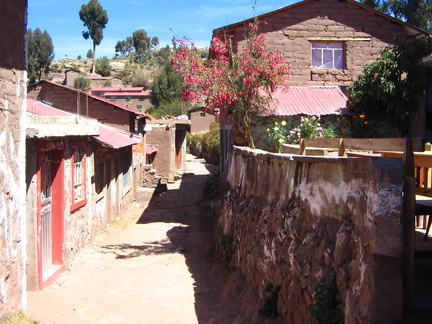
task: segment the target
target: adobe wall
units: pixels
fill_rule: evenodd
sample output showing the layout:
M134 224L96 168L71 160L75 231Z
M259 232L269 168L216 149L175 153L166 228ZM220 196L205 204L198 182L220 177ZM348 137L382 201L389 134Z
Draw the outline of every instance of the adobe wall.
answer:
M220 250L233 258L230 264L240 269L249 284L258 289L260 297L264 300L266 284L270 283L281 288L277 305L283 323L312 323L307 307L314 302L314 290L320 279L325 279L327 284L335 281L346 323L402 322L402 203L403 177L402 163L398 159L375 158L325 158L294 156L292 161L288 155L273 154L263 151L236 147L230 157L227 186L218 223Z
M191 127L191 133L206 132L210 130L210 125L215 122L216 122L216 116L213 114L203 109L204 110L200 110L196 111L190 113ZM205 113L205 116L201 116L201 113Z
M320 0L311 2L306 5L300 5L264 18L265 23L260 23L260 31L264 33L266 38L266 43L271 50L279 50L284 53L286 61L291 64L293 76L288 83L292 85L348 85L355 81L365 65L371 63L376 59L383 48L394 41L395 35L405 40L406 36L403 27L348 2L336 0ZM330 41L345 41L346 61L344 70L320 69L311 69L311 40ZM241 41L244 37L244 27L236 28L236 38Z
M0 54L0 176L0 321L11 315L25 310L26 302L25 267L26 261L25 192L25 100L26 91L25 52L25 41L27 0L5 0L0 4L0 39L2 46Z
M159 146L156 156L153 162L153 168L157 170L157 174L163 178L169 180L173 180L175 175L175 124L170 124L152 122L152 130L147 133L147 143Z

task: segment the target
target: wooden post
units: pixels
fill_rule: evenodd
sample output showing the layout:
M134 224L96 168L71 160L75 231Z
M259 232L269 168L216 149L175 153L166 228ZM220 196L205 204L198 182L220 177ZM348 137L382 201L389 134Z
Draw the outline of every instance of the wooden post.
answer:
M344 140L345 139L341 138L339 143L338 152L338 156L345 156L346 154L345 148L344 145Z
M300 141L300 155L306 155L306 151L305 142L303 138L301 138Z

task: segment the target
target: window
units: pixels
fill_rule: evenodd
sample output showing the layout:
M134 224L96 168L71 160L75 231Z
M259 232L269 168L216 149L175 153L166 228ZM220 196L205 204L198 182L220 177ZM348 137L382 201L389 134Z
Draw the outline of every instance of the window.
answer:
M206 113L205 112L201 112L200 115L201 117L205 117L206 115Z
M142 105L136 105L136 109L141 111L142 109Z
M312 67L320 69L344 69L344 46L343 42L311 42L312 48Z
M83 206L87 203L86 196L86 163L85 142L71 142L72 156L72 203L70 207L71 211Z
M116 96L111 96L110 99L112 101L116 101L117 97L116 99Z
M131 99L131 97L129 96L125 96L125 101L130 101Z

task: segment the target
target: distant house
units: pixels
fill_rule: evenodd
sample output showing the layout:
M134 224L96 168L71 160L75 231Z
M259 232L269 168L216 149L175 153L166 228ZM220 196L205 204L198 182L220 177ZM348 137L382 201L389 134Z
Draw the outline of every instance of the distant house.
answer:
M27 285L30 290L42 289L54 281L79 250L92 240L100 229L104 228L106 224L122 215L122 211L134 200L135 186L132 158L132 146L143 141L140 136L106 125L101 124L94 120L54 108L39 101L27 99L26 189L27 213Z
M191 133L196 133L208 131L210 130L210 125L215 122L219 122L219 112L214 110L203 107L199 107L191 110L189 110L191 123Z
M134 158L133 160L137 183L140 183L145 162L146 133L144 130L147 120L151 120L151 116L135 109L102 98L79 90L62 85L57 84L47 80L43 80L38 83L33 85L28 88L28 98L37 99L59 109L92 118L103 124L118 128L126 132L129 132L132 137L135 134L140 135L142 139L141 143L133 146Z
M94 95L99 96L105 99L124 105L124 106L133 108L140 111L145 112L151 105L150 99L151 93L144 91L144 87L96 87L90 89L90 93Z

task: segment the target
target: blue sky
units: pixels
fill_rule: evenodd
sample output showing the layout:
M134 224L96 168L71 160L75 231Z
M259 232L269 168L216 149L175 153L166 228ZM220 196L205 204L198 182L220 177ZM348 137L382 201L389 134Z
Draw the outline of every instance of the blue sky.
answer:
M293 0L194 0L190 1L166 0L153 1L145 0L98 0L108 13L109 20L104 31L104 37L101 43L96 49L96 57L106 56L110 58L114 56L115 52L114 47L118 40L122 40L129 36L136 30L145 29L149 37L158 37L162 46L171 45L171 40L175 33L179 37L186 36L196 41L198 47L208 47L212 34L213 29L243 20L254 16L254 6L256 5L255 13L260 14L286 6L299 1ZM68 58L86 57L87 51L92 48L92 42L83 38L82 33L85 29L78 15L81 5L87 3L89 0L71 0L67 1L49 0L28 0L28 28L46 30L52 38L55 52L55 59L61 59L67 54Z

